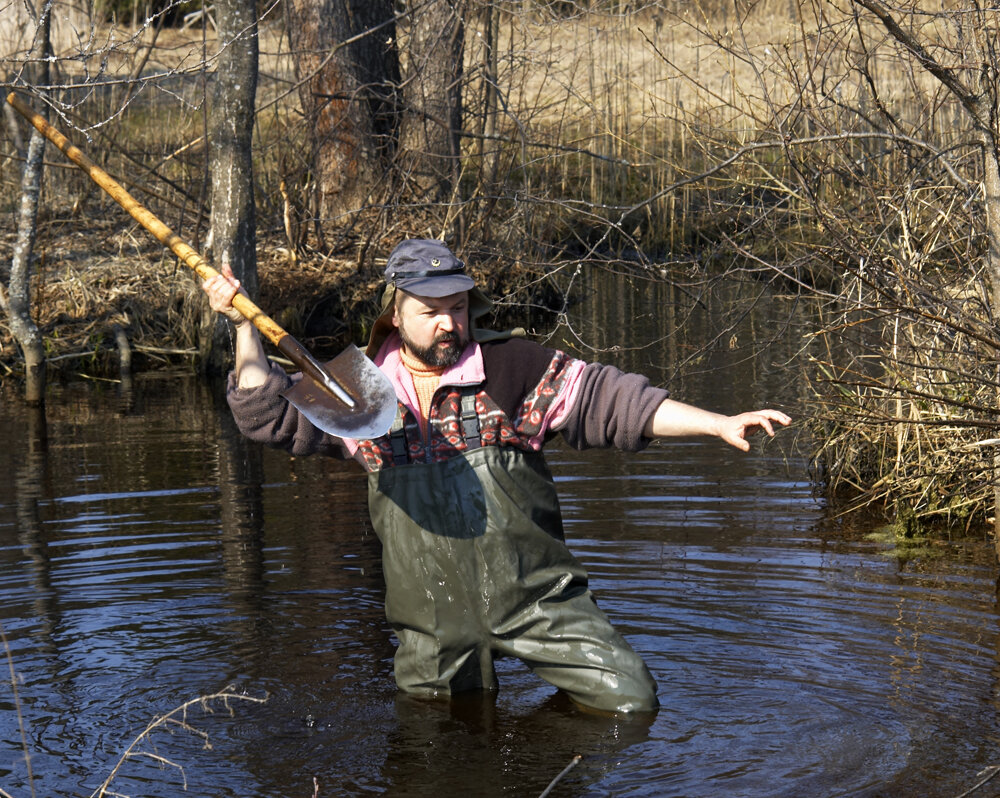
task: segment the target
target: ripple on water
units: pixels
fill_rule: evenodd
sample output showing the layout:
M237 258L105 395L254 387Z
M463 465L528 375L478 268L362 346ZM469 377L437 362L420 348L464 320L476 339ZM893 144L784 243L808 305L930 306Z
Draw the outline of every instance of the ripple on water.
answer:
M176 732L158 739L156 751L184 766L191 794L249 796L311 794L315 775L322 795L536 795L579 753L585 758L563 779L562 794L647 796L958 795L1000 747L994 560L945 546L940 558L887 558L882 546L827 533L809 487L776 458L731 456L694 444L654 447L638 456L554 451L570 546L589 569L600 605L645 658L659 686L663 710L645 723L593 717L577 712L517 660L498 662L501 694L452 702L414 702L396 692L392 679L393 640L383 617L378 547L365 523L364 485L347 466L260 451L227 432L207 399L196 414L189 395L156 391L139 418L121 418L87 406L92 423L74 425L71 436L52 430L46 463L17 459L25 431L0 408L0 428L14 444L0 456L16 495L0 497L0 619L10 640L35 767L45 794L89 794L148 721L192 698L232 683L254 695L270 694L267 704L193 711L188 720L211 736L210 752L200 736ZM177 795L180 773L151 761L130 763L123 794ZM0 696L0 732L12 752L19 746L11 701ZM15 756L0 768L5 790L26 793Z
M723 545L579 540L574 547L589 566L601 605L644 656L659 684L664 709L658 726L670 755L654 768L654 778L677 794L768 795L857 794L939 760L936 739L942 723L960 738L982 727L998 733L992 686L996 669L997 617L990 587L994 568L961 559L929 566L887 558L870 545L840 544L829 546L802 536L767 538L755 532L740 546ZM953 783L960 784L965 765L951 762Z

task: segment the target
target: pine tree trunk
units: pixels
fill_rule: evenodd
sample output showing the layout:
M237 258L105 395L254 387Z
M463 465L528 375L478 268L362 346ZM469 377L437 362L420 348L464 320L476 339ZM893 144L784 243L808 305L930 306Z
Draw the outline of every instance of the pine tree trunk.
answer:
M391 0L290 0L285 5L297 79L301 81L300 98L312 138L312 163L317 185L320 233L325 236L349 220L349 215L372 201L374 191L386 174L395 128L395 88L400 82L393 9Z

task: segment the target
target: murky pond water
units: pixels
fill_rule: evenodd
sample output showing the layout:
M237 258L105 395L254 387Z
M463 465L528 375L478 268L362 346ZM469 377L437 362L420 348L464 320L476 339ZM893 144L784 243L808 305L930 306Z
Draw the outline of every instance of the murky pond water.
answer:
M392 677L392 639L383 616L378 544L368 526L364 477L354 464L295 458L247 444L234 430L217 389L183 376L161 374L138 377L133 393L81 382L54 388L44 420L4 393L0 413L0 618L17 674L17 699L6 677L0 685L0 788L16 798L30 795L25 746L37 795L87 796L114 772L113 791L132 796L272 796L537 796L578 754L582 758L553 787L552 796L956 796L974 786L982 769L1000 762L1000 636L991 545L984 541L952 542L900 558L859 531L838 528L813 496L802 460L790 453L793 431L745 456L708 441L662 443L638 455L550 448L571 547L589 568L600 604L646 660L658 683L663 709L647 722L624 722L577 712L517 661L500 662L501 692L444 703L413 701L397 694ZM739 346L706 357L732 360L729 373L693 373L711 364L689 361L684 398L728 410L763 402L790 406L788 374L738 357ZM153 720L192 699L228 689L239 696L194 705L122 756ZM624 364L639 369L660 355L643 348Z

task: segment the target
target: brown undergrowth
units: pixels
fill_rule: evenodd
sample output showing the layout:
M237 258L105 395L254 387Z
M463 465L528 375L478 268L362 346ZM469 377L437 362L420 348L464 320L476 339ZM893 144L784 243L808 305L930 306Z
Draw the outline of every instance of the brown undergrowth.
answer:
M116 327L124 330L131 349L133 366L137 371L169 367L196 367L200 320L205 307L197 276L139 227L110 217L70 223L48 220L40 224L32 289L33 318L44 336L49 368L57 374L117 375L120 353L115 340ZM283 240L262 239L258 244L259 306L279 324L321 356L331 356L351 342L363 343L377 312L385 258L398 238L369 243L368 255L360 259L344 251L331 257L307 250L290 259ZM541 275L545 269L516 261L499 263L496 256L480 260L471 252L469 268L479 284L490 294L507 297L511 304L536 309L557 305L563 300ZM21 371L21 357L5 317L0 319L0 378L18 379ZM15 235L9 232L0 241L0 262L8 262Z
M203 308L202 294L195 274L154 241L145 241L143 231L96 220L84 234L77 225L61 234L51 228L40 231L36 272L32 284L32 304L35 321L45 338L48 362L54 370L102 374L117 362L114 332L116 325L125 331L140 369L194 361L196 354L198 329ZM259 305L294 334L318 330L323 322L352 315L365 298L369 285L349 261L330 259L301 259L293 263L266 242L261 248ZM21 358L5 319L0 320L0 367L5 375L17 375ZM328 336L346 338L350 329L343 323L328 325ZM13 242L9 235L3 243L5 258ZM313 318L319 310L324 318Z

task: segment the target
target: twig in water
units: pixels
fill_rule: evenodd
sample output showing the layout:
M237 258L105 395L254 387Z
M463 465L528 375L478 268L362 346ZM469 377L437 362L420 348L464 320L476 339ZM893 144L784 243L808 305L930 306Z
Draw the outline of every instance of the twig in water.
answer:
M968 790L956 797L958 798L965 798L970 795L996 776L1000 771L1000 765L992 765L981 771L977 775L982 776L981 780Z
M575 755L568 765L554 778L540 795L539 798L546 798L558 782L574 767L581 761L583 755Z
M164 715L154 719L139 736L135 738L113 769L103 784L92 794L90 798L102 798L107 795L116 795L109 791L109 787L126 761L130 759L145 756L176 768L180 771L184 782L184 789L187 790L187 780L183 767L154 753L135 749L141 742L148 739L152 731L161 726L175 725L204 739L206 749L211 747L206 733L190 725L187 721L187 710L197 704L201 704L204 711L211 712L210 701L220 701L232 715L233 711L229 703L230 699L260 703L266 702L267 698L256 698L235 692L234 687L230 686L220 692L199 697L188 701ZM180 713L181 718L174 717Z
M17 686L17 679L11 651L2 624L0 624L0 635L10 670L10 679L21 738L23 751L27 769L27 778L32 798L35 796L35 791L31 763L30 751L28 746ZM3 796L10 797L4 791Z

